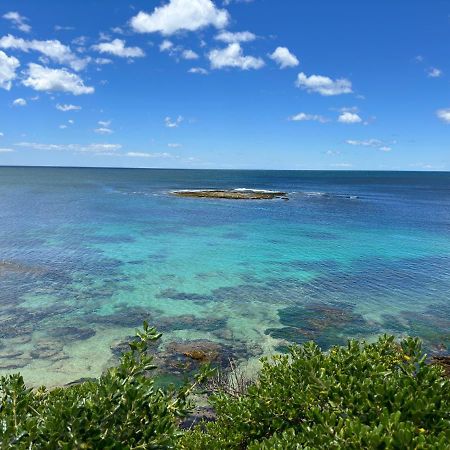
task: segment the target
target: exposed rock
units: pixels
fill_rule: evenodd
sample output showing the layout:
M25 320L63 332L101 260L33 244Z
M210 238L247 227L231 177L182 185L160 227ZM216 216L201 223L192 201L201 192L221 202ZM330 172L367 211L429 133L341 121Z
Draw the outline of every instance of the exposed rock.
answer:
M96 378L90 377L82 377L82 378L72 381L64 385L65 387L69 387L85 383L86 382L92 382L97 380Z
M255 200L268 199L281 198L284 200L288 200L287 193L275 191L268 191L252 190L187 190L173 191L172 194L181 197L204 198L229 199L240 200Z

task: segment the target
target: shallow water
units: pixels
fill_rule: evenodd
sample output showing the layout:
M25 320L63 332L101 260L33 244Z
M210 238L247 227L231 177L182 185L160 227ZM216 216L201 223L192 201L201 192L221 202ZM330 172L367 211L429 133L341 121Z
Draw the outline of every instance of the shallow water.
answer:
M229 356L253 361L263 354L282 349L289 342L317 341L323 348L342 343L348 336L372 339L380 333L413 334L422 337L429 352L449 352L450 339L450 173L226 171L30 168L0 168L0 373L21 370L29 384L63 384L82 377L98 376L114 359L111 348L131 334L146 319L164 332L160 354L169 343L203 338L223 345ZM182 198L169 194L173 189L252 188L288 191L290 200L246 201Z

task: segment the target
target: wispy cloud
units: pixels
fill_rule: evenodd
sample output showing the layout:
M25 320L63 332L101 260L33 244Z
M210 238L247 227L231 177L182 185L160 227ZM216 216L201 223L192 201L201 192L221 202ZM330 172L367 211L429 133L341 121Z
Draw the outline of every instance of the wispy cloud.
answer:
M82 108L83 107L71 104L57 104L56 107L57 110L64 112L81 110Z
M184 118L180 115L175 119L173 119L170 117L169 116L165 117L164 122L165 122L165 126L169 128L177 128L183 122Z
M444 108L436 111L436 116L442 121L446 123L450 123L450 108Z
M323 116L315 114L310 114L302 112L290 117L289 118L290 121L314 121L322 123L330 122L328 121L330 120Z
M16 28L23 32L27 33L31 31L31 26L26 22L28 22L28 18L19 14L20 13L13 11L11 11L3 15L3 18L10 21L13 25Z

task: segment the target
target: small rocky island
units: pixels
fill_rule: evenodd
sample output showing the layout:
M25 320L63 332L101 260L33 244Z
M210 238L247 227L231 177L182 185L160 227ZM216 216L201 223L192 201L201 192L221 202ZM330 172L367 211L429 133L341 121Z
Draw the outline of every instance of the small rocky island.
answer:
M287 193L283 192L275 191L244 189L234 189L230 190L184 190L172 191L172 194L181 197L206 198L224 199L247 200L263 200L279 198L284 200L288 200Z

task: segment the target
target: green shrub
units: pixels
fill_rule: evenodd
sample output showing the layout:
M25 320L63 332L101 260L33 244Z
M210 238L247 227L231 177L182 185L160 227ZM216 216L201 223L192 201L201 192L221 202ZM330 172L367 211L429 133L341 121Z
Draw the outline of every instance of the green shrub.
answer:
M443 377L442 369L426 364L419 340L408 338L398 344L393 337L384 336L372 344L349 341L347 347L334 347L325 354L313 343L291 348L290 355L276 357L271 361L265 360L257 382L243 395L237 398L220 393L210 399L217 413L216 422L200 425L185 434L180 445L184 449L359 449L450 449L450 381Z
M181 432L178 427L179 420L187 414L189 407L187 397L194 385L186 385L179 389L171 388L164 390L156 388L153 379L148 372L155 368L152 364L152 357L147 354L148 343L157 340L161 335L144 323L144 332L138 333L139 341L130 343L130 351L123 355L119 365L106 371L97 381L89 382L65 388L57 388L49 391L44 388L33 390L26 387L23 378L19 374L0 378L0 448L32 449L37 448L54 449L58 448L77 449L174 448ZM196 380L201 381L203 373Z
M118 367L109 369L97 380L65 388L31 390L26 387L20 374L0 378L0 448L28 449L225 449L450 449L450 381L443 377L443 368L426 365L419 340L409 338L398 344L393 337L384 336L373 344L349 341L346 348L335 347L325 354L313 343L290 348L290 354L277 356L271 360L265 359L257 381L236 394L218 393L210 398L218 417L215 422L200 425L189 431L182 431L179 425L190 409L188 398L193 389L211 373L208 369L202 370L192 383L179 388L157 388L150 372L155 368L147 351L149 343L160 338L159 334L145 323L143 332L138 333L139 341L130 343L130 351L123 355Z

